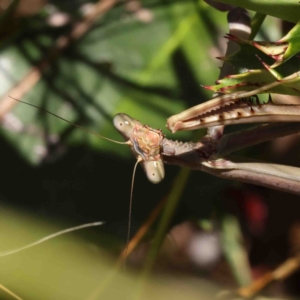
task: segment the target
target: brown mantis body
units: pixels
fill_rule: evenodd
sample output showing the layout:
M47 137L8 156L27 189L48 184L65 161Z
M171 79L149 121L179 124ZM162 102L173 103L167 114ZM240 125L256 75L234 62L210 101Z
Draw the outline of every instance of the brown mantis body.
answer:
M133 145L132 150L136 157L141 157L143 162L148 179L154 165L156 171L155 176L155 180L149 180L156 183L164 178L159 174L164 174L163 166L163 162L180 165L187 166L194 169L198 169L221 177L229 178L287 191L293 193L300 194L300 173L298 168L251 161L234 162L225 157L230 153L245 147L290 134L300 131L300 123L277 123L278 122L295 121L300 119L297 111L298 105L292 115L283 115L283 118L274 118L270 120L276 123L260 126L246 131L223 136L220 140L216 141L206 137L197 143L190 142L184 143L170 140L165 138L160 131L154 130L147 126L141 127L140 122L130 118L134 134L125 134L121 131L123 136L130 139ZM261 120L255 118L261 106L260 104L248 104L246 101L241 103L246 104L245 109L252 111L251 115L255 122ZM241 110L241 105L232 110L232 114L237 114L236 110ZM114 118L123 118L127 115L120 114ZM273 105L271 102L263 106ZM293 107L291 104L289 107L291 112ZM136 121L137 127L133 125ZM249 121L254 121L250 117Z

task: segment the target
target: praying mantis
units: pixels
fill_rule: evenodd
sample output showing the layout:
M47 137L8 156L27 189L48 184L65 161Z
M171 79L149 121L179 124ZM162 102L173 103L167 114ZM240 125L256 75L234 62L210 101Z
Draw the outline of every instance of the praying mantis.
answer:
M261 126L237 133L225 135L216 139L207 136L197 143L183 143L166 139L161 131L152 129L147 126L142 127L141 123L124 114L117 115L114 122L115 126L126 139L131 140L131 147L135 156L143 161L143 166L150 181L157 183L163 179L164 175L163 162L178 164L207 172L214 175L273 188L300 195L300 169L290 166L285 166L260 162L249 161L235 162L227 159L226 156L235 151L255 144L294 133L299 132L300 128L300 123L293 123L300 120L300 106L291 104L279 105L273 103L271 98L264 104L252 101L250 97L270 89L270 88L300 78L300 72L296 72L283 80L272 83L248 92L240 92L218 97L173 116L168 119L167 126L173 133L179 130L193 130L204 127L232 124L262 122L275 124L265 124ZM124 123L129 127L125 129L120 127ZM145 132L136 133L141 127Z
M262 105L253 103L248 100L242 101L238 99L257 94L264 87L251 92L239 93L217 98L169 118L166 126L173 131L195 129L210 125L210 120L213 125L259 122L276 122L272 124L267 124L241 132L222 136L217 140L207 137L197 143L183 143L169 140L163 137L161 131L154 130L147 126L145 128L150 138L146 141L134 135L132 149L136 157L143 157L143 163L148 179L155 183L160 182L164 176L163 162L178 164L207 172L217 176L233 179L278 189L300 195L300 173L298 168L251 161L234 162L226 158L230 153L245 147L300 131L300 123L293 123L299 120L299 105L276 105L270 99L268 103ZM115 124L116 128L128 139L132 138L131 133L135 131L135 120L122 114L115 117L120 120L124 118L132 129L124 132ZM292 78L299 76L297 72ZM150 156L144 155L151 152ZM155 180L151 180L152 175ZM202 113L205 117L201 117ZM198 126L194 124L198 122Z

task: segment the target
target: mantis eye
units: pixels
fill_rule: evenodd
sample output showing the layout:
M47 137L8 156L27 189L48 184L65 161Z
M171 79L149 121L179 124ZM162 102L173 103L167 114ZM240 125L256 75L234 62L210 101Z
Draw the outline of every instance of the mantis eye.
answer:
M162 161L160 160L158 161L145 161L142 163L147 176L148 180L155 184L156 184L163 180L165 173L164 169L164 165Z
M115 115L113 119L114 126L122 135L126 140L130 139L131 135L132 132L135 126L140 123L140 122L130 117L126 114L121 113L116 115Z

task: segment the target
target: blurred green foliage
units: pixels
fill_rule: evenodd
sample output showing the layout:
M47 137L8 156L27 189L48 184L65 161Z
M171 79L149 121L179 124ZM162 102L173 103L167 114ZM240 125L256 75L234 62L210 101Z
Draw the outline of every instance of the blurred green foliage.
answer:
M155 128L164 128L166 119L171 115L204 101L211 96L200 85L211 85L218 77L220 63L213 57L222 55L225 51L226 41L221 37L228 32L225 13L218 12L203 1L181 1L145 0L135 10L121 1L101 17L82 38L73 42L55 59L51 61L41 80L22 99L46 109L64 118L110 138L121 140L112 123L112 118L116 113L123 112ZM126 221L118 223L128 205L126 201L130 185L132 165L122 159L130 155L129 150L79 130L62 121L31 107L17 103L1 127L2 142L12 156L4 155L2 167L5 177L2 182L1 203L16 201L21 207L28 205L20 214L1 205L1 224L0 239L4 250L20 246L67 226L50 227L42 218L54 205L62 216L71 211L75 220L93 218L117 223L111 230L123 237L126 232ZM117 272L112 276L114 254L120 250L120 242L102 233L85 230L82 238L70 239L61 237L46 244L1 259L1 283L26 299L85 299L102 286L95 299L133 299L138 282L135 276ZM48 53L60 36L69 33L75 21L80 20L83 6L89 2L83 1L51 1L32 15L22 16L14 15L17 5L5 14L1 20L0 61L0 95L4 94L24 77L30 69ZM195 172L187 183L184 193L185 205L174 223L186 218L192 214L197 217L210 217L215 205L222 197L222 189L231 183ZM216 288L205 281L185 276L170 279L157 277L154 283L149 282L150 290L142 299L210 299L217 294ZM177 173L167 171L167 184L160 190L143 182L138 173L134 193L134 205L141 214L147 215L151 207L149 203L165 194ZM224 232L223 239L229 241L225 250L244 257L246 249L238 241L240 228L236 225ZM270 12L285 19L287 14L291 21L295 21L295 12L289 8L289 4L296 1L285 1L287 9L278 8L278 1L271 1ZM239 279L248 278L249 270L247 265L238 270L237 261L233 261L231 267ZM67 148L83 147L94 154L80 156L82 152L69 159ZM59 13L66 13L68 22L56 27L49 21ZM35 203L44 203L43 209L36 205L37 215L27 217L25 212ZM175 135L179 139L191 139L191 133L186 132ZM255 4L256 11L263 13L265 1ZM56 168L53 164L66 154L63 162ZM263 31L262 37L272 37L274 32ZM99 248L98 243L109 249L110 255Z

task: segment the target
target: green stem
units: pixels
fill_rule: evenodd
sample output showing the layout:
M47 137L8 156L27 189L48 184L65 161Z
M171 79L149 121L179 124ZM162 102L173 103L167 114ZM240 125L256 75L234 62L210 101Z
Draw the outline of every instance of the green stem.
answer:
M252 19L251 22L251 30L252 28L251 34L249 40L253 40L256 35L258 32L262 24L266 17L266 14L256 13Z

